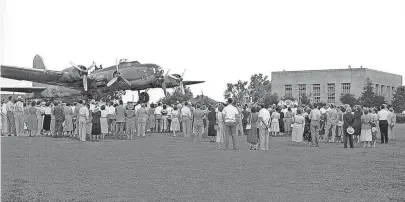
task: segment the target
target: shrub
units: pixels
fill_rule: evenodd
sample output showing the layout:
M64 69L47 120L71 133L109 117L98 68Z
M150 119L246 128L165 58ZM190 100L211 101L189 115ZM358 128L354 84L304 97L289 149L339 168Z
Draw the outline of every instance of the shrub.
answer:
M400 113L396 113L396 123L399 124L404 124L405 122L405 114Z

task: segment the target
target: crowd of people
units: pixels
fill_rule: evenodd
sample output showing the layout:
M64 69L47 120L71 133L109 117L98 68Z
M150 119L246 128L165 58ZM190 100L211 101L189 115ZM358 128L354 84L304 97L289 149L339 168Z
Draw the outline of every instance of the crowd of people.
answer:
M194 136L194 143L201 143L203 134L210 138L210 142L218 142L218 149L228 149L232 138L233 149L237 149L237 136L246 135L250 150L269 150L269 136L292 136L293 145L306 141L317 147L320 142L327 143L343 143L346 148L348 141L352 149L354 146L353 142L354 138L365 147L375 147L378 134L381 138L381 143L388 143L388 139L393 139L395 132L396 117L391 106L382 105L380 109L345 105L337 106L333 104L316 104L312 106L284 105L279 106L275 105L268 106L262 105L249 106L236 103L230 97L226 103L220 103L216 106L194 105L189 102L177 103L170 105L160 103L147 105L129 102L124 105L123 101L103 103L92 100L87 103L83 100L73 103L30 101L23 101L20 96L15 100L11 97L7 100L3 100L1 124L1 136L37 136L41 135L50 136L55 138L66 137L76 138L82 141L90 140L99 141L107 136L117 139L132 139L136 136L145 137L152 133L170 133L174 137L181 132L185 138Z

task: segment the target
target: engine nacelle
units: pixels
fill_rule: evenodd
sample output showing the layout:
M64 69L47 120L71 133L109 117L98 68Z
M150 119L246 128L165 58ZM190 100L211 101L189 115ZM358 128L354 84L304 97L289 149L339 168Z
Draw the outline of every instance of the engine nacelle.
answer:
M80 71L74 67L70 67L68 68L63 70L62 73L62 81L67 82L76 82L82 80L82 77L84 73ZM85 67L80 65L78 66L83 69L85 69Z

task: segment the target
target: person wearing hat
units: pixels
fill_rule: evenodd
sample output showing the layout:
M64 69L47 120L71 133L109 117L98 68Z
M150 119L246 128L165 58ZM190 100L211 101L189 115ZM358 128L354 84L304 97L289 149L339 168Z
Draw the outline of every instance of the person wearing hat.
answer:
M346 109L346 113L343 116L343 123L344 121L343 127L343 131L345 135L343 136L344 142L344 148L347 148L347 141L349 138L350 148L354 148L353 141L353 135L355 132L354 128L355 122L355 117L352 113L352 109L353 108L349 107Z
M101 133L101 112L98 105L96 104L95 104L92 112L89 113L92 113L92 120L91 135L92 135L91 139L95 141L99 141L99 140Z
M16 131L15 131L17 136L22 136L24 132L24 108L21 95L20 97L18 95L16 104L14 106L14 111L15 127Z

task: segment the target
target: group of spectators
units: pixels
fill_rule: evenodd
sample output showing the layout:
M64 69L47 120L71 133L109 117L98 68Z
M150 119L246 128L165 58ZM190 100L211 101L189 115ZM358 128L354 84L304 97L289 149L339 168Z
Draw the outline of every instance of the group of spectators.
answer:
M319 142L344 142L344 147L347 147L347 140L353 149L353 138L356 138L358 143L363 142L363 147L375 147L378 134L381 138L381 143L388 143L389 138L394 140L396 117L391 106L382 105L380 109L345 105L337 106L333 104L315 104L311 106L283 106L272 105L248 106L235 103L233 99L229 98L226 103L220 103L216 106L196 105L186 102L169 105L160 103L147 105L129 102L124 105L123 101L104 103L91 100L88 104L83 100L74 103L50 102L24 102L19 96L15 101L10 96L7 102L3 99L1 125L2 135L17 136L27 135L31 136L45 135L57 138L65 136L78 139L82 141L91 140L98 141L108 135L118 139L133 139L134 136L145 137L147 133L171 133L175 137L178 132L182 131L184 137L191 137L194 133L194 142L201 142L203 134L209 135L211 142L217 142L219 149L229 147L229 139L232 138L233 149L237 149L237 136L246 135L250 150L268 150L270 136L291 135L294 143L305 141L311 142L313 146L319 146Z

